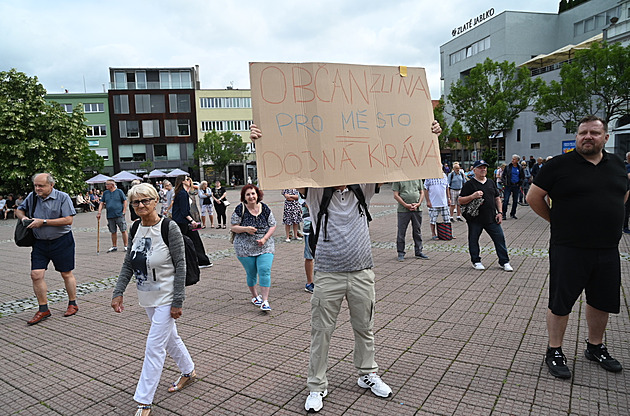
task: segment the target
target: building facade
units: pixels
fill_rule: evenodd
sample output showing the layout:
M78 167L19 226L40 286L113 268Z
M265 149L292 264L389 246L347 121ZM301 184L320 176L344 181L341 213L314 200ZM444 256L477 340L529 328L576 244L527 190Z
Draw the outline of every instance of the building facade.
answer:
M198 136L201 141L205 134L214 130L219 133L229 131L238 134L247 144L247 151L246 160L241 163L234 163L227 167L225 172L215 172L211 160L204 160L200 161L203 179L210 180L216 178L228 179L235 178L238 185L246 183L248 176L254 180L257 176L254 145L249 138L249 129L252 123L251 90L228 89L202 89L196 91L196 99L198 126Z
M90 148L103 158L104 162L104 174L113 175L115 170L112 155L112 148L108 93L66 93L64 94L47 94L45 98L49 101L53 101L62 105L67 113L72 113L77 106L82 106L86 120L86 138Z
M488 58L498 62L507 61L521 65L537 56L550 54L570 45L576 45L590 40L606 31L610 40L619 40L624 38L623 27L628 18L628 1L610 0L591 0L558 13L542 13L507 11L495 14L494 9L487 11L453 31L455 38L440 47L441 64L442 96L447 100L451 84L466 77L474 66ZM537 125L534 120L537 115L530 111L521 112L512 130L501 132L493 146L499 154L499 160L509 160L512 154L539 157L545 157L561 153L566 145L575 138L574 134L567 133L561 123L549 123L544 126ZM553 79L559 79L559 64L543 73L532 71L532 76L540 76L547 82ZM608 144L618 153L622 152L614 140ZM611 25L613 17L619 19L617 25ZM470 155L470 159L474 159L474 155ZM467 160L464 154L462 159Z
M196 162L193 155L198 138L198 134L195 101L195 93L200 87L198 66L184 68L110 68L110 88L108 92L110 111L113 165L116 171L127 170L140 176L154 169L158 169L167 173L176 168L187 170L197 179Z

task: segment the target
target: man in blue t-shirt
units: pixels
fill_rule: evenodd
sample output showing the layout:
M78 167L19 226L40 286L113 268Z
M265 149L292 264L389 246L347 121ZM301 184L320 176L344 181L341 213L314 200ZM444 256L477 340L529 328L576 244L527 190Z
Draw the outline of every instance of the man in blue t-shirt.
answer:
M108 228L111 234L112 247L107 250L108 253L117 251L117 227L121 232L124 245L124 249L126 252L128 243L127 226L125 219L125 215L127 210L127 199L123 191L118 188L114 180L107 180L106 185L107 190L103 194L100 201L97 217L100 220L102 210L105 206L107 212Z
M510 213L510 218L517 219L516 214L517 204L521 186L525 177L523 169L519 166L520 156L515 154L512 158L511 164L504 169L502 175L502 181L504 188L504 198L502 210L503 214L503 219L506 219L507 206L508 206L510 195L512 195L512 207Z

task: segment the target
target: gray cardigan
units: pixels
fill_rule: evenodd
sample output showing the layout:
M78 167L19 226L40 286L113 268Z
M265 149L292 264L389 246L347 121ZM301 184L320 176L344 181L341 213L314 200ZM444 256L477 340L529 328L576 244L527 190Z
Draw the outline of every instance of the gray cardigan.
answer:
M169 245L168 245L170 254L175 270L172 307L181 308L185 297L185 289L186 269L185 250L184 243L180 229L176 222L171 220L169 223L169 231L168 235ZM113 294L112 298L122 296L133 275L133 271L131 265L131 250L129 249L126 253L124 261ZM132 247L132 241L129 241L129 246Z

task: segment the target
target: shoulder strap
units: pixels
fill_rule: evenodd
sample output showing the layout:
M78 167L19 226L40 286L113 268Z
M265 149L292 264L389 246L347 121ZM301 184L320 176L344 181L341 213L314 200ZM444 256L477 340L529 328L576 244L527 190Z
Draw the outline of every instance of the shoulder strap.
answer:
M357 198L359 202L359 211L361 216L365 213L368 223L372 221L372 218L368 210L367 204L363 193L360 185L349 185L348 188L354 193Z
M315 232L313 238L309 238L309 247L311 250L313 256L315 255L315 251L321 228L321 223L325 213L326 217L324 224L324 241L327 241L327 225L328 219L327 210L334 191L333 187L325 188L320 202L319 211L317 215Z
M33 218L34 212L35 214L35 209L37 202L37 194L36 196L35 192L32 192L32 206L30 210L30 218Z
M129 232L129 239L132 243L141 222L141 220L140 219L136 219L132 224L131 228Z
M166 217L162 217L163 219L161 226L161 232L164 243L169 247L169 241L168 237L169 229L169 224L172 220ZM129 238L132 243L133 239L140 225L141 221L140 219L136 219L132 224L131 228L129 232Z
M168 239L170 225L169 225L172 220L167 217L162 217L163 219L161 227L161 232L164 243L168 246L169 246L169 237Z

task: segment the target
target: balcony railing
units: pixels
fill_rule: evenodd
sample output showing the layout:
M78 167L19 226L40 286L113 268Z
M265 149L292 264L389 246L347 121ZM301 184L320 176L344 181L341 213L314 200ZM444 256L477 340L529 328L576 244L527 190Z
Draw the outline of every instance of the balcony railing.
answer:
M109 89L114 90L133 90L156 89L193 89L192 83L183 84L173 84L157 82L109 82Z

